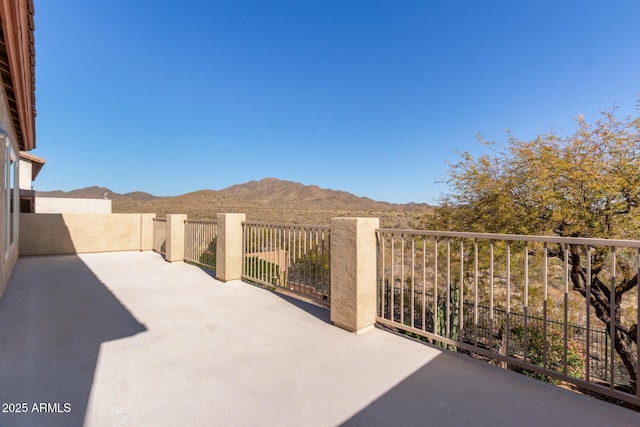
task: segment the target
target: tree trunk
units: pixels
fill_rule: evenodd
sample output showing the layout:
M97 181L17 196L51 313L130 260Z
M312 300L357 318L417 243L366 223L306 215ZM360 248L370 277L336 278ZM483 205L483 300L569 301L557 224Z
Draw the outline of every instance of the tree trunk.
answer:
M615 337L611 337L616 352L620 357L631 378L631 392L635 394L636 386L636 374L638 366L637 353L637 325L627 327L622 324L620 306L623 294L637 285L637 275L630 281L635 281L636 285L626 287L623 291L615 293L615 301L611 302L611 286L615 286L615 282L608 286L598 278L599 271L591 271L591 292L589 296L591 306L595 309L596 316L605 324L609 335L611 322L610 309L612 303L615 307L614 312ZM571 269L571 279L574 289L587 298L586 284L587 280L587 272L580 264L580 254L578 248L572 247L570 259Z

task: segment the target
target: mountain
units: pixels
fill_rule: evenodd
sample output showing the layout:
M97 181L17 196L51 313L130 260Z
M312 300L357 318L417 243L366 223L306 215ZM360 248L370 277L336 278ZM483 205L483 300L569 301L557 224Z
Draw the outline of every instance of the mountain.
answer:
M106 187L92 186L66 192L61 190L47 191L37 191L36 193L37 197L48 197L71 198L90 198L101 199L105 198L113 200L152 200L159 197L147 193L138 191L122 194L113 191Z
M264 179L231 186L219 191L220 194L231 196L265 205L276 205L295 206L311 208L348 209L352 208L385 210L393 208L392 204L385 202L380 202L364 197L360 197L347 192L321 188L315 185L305 185L300 183L272 178L264 178Z
M138 191L133 191L135 192L131 192L122 194L122 196L128 199L133 200L151 200L159 198L158 196L153 195L149 193Z
M171 197L158 197L142 192L118 194L105 187L91 187L65 192L60 191L38 192L38 196L49 197L103 198L104 193L108 192L107 197L113 201L112 207L114 213L130 213L149 212L163 216L168 213L185 213L191 218L215 218L217 213L228 212L246 213L248 220L253 221L323 225L328 225L332 217L343 216L373 216L381 218L381 225L385 227L408 228L421 216L431 211L431 207L425 204L395 204L377 201L342 191L321 188L315 185L305 185L301 183L270 178L265 178L259 181L252 181L218 190L206 189Z

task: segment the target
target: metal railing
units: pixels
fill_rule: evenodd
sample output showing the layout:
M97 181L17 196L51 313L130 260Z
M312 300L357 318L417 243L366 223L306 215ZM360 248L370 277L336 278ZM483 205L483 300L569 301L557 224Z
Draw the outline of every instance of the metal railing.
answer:
M283 289L323 305L330 305L330 227L283 224L274 224L255 222L244 222L243 227L243 268L242 278L247 281L257 283L265 286Z
M467 351L499 361L503 367L510 366L531 376L551 381L564 381L635 404L640 404L637 333L640 308L637 283L640 270L640 241L634 241L382 229L377 231L378 247L378 323L419 336L452 350Z
M161 254L166 256L166 219L154 218L153 246L153 251Z
M216 269L216 254L217 232L217 221L213 220L185 220L185 235L184 239L185 243L184 260L190 262L204 266L214 270Z

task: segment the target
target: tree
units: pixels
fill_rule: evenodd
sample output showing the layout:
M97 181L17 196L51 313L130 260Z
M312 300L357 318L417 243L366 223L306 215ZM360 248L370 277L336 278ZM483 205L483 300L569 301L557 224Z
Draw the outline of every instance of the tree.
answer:
M450 165L448 182L450 190L434 213L425 219L422 226L427 228L496 233L535 234L575 237L640 239L640 117L618 120L612 112L603 113L600 121L590 124L581 116L577 116L577 130L571 136L563 137L553 132L541 135L530 141L519 140L509 133L507 148L479 138L490 149L490 153L475 158L468 153L462 153L460 162ZM637 266L633 270L631 263L622 261L618 267L621 273L612 284L609 275L604 274L610 266L606 261L609 251L605 248L591 250L591 286L590 303L599 319L609 328L611 288L615 286L615 315L613 321L615 325L615 348L632 379L634 388L638 361L633 342L637 347L637 324L624 326L620 309L623 297L638 286ZM570 244L568 255L572 288L587 298L586 248ZM550 249L549 255L564 260L565 251L560 246Z

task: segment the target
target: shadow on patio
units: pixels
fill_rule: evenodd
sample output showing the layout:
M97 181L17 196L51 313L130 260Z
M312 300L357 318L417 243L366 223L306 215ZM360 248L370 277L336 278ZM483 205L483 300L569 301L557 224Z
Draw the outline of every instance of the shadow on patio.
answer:
M66 425L82 425L87 407L101 344L108 341L134 335L146 330L77 256L20 257L5 294L0 303L0 403L27 403L28 413L0 413L0 426ZM50 404L48 409L63 413L33 413L33 404L38 408L41 403Z
M513 426L526 427L578 425L582 427L610 425L631 427L640 425L640 414L588 396L584 396L543 382L472 359L465 355L444 351L341 425L350 427L361 426L381 426L396 425L399 419L405 425L458 426Z

